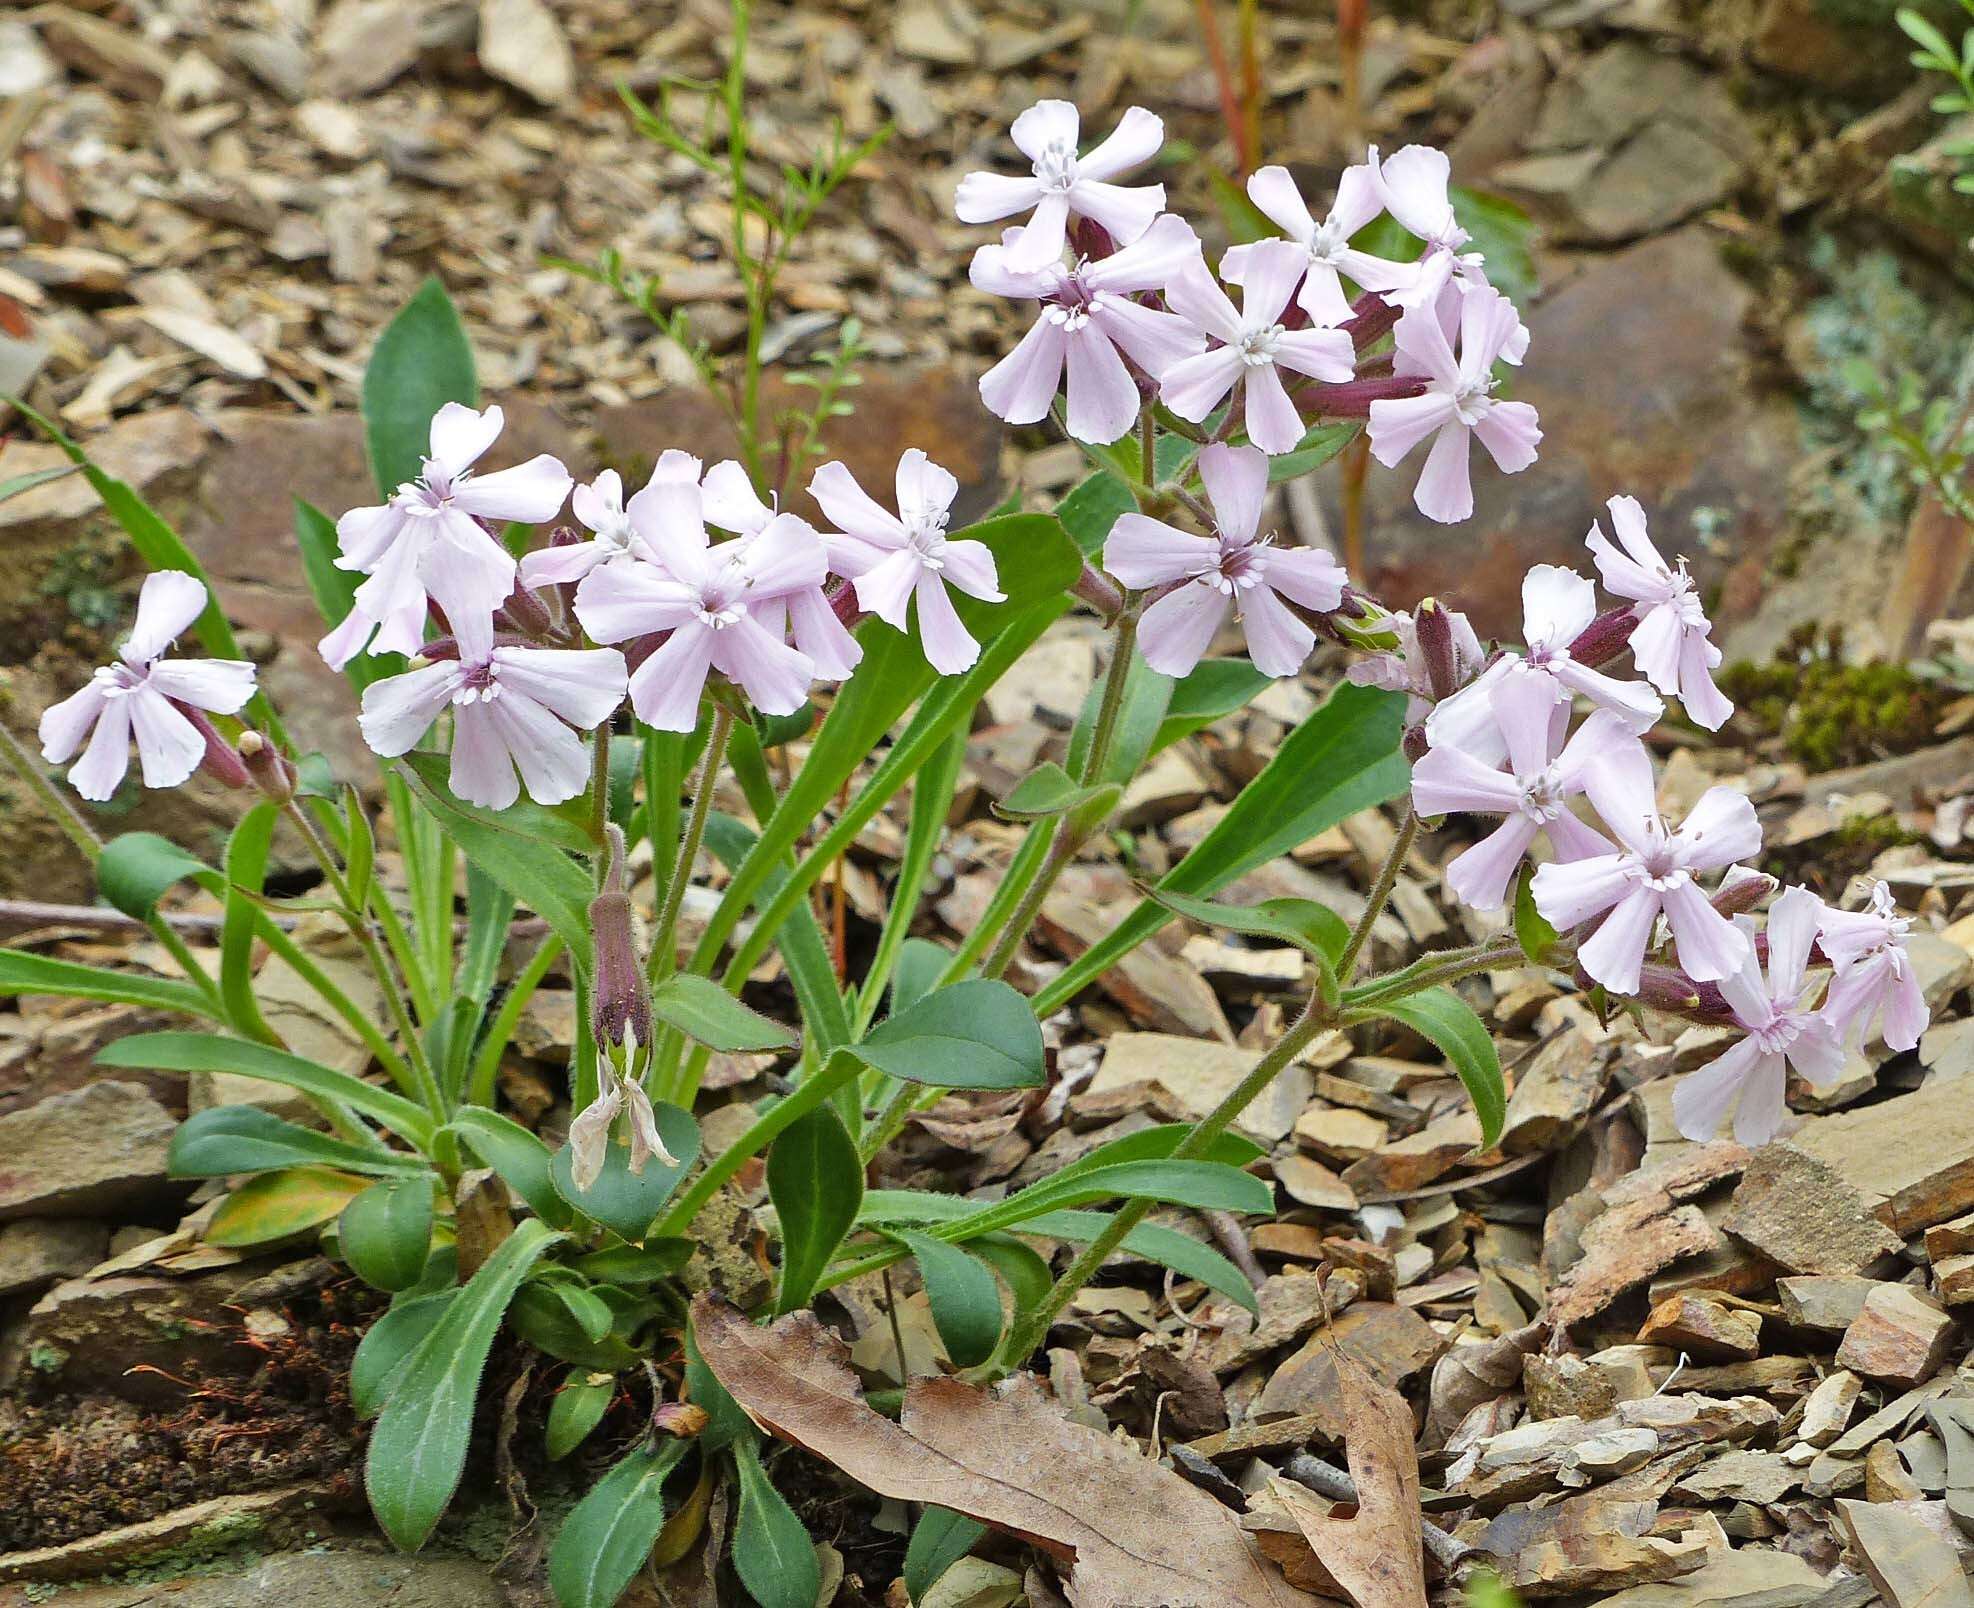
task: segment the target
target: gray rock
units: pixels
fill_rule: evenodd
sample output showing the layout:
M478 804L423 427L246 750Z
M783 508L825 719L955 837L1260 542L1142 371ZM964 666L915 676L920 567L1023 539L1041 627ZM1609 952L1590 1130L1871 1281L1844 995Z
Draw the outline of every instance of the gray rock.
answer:
M0 1298L37 1291L57 1281L82 1274L102 1259L108 1248L110 1234L107 1224L86 1220L26 1218L0 1227Z
M479 58L486 71L544 104L560 104L570 98L575 89L576 69L573 52L556 16L542 0L481 0L479 16Z
M0 1220L53 1216L106 1217L130 1210L150 1208L183 1196L189 1185L166 1178L166 1151L177 1121L139 1085L106 1080L55 1096L0 1118Z

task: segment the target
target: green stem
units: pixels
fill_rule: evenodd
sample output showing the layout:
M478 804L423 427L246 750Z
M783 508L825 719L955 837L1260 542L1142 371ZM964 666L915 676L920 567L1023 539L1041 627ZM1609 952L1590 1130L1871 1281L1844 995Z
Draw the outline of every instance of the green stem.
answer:
M715 704L708 740L695 783L691 808L672 865L672 873L656 923L648 965L654 983L676 970L676 925L712 807L719 771L734 723L734 712L724 704Z
M1391 848L1379 871L1361 916L1337 962L1335 970L1339 983L1347 986L1361 952L1379 915L1383 912L1403 863L1420 830L1420 820L1416 811L1408 806Z
M1347 1020L1359 1020L1377 1016L1376 1006L1505 965L1522 962L1525 958L1518 941L1497 942L1491 945L1479 945L1433 957L1434 964L1411 966L1377 979L1345 995L1341 1006Z
M502 1055L527 1004L563 950L562 940L552 933L545 937L512 983L497 1013L489 1024L470 1073L466 1098L468 1104L492 1108L495 1082Z
M980 919L966 936L936 986L944 987L968 975L1001 930L1010 911L1021 901L1047 854L1051 840L1050 833L1031 829L1023 838Z
M860 1065L851 1055L839 1054L762 1115L702 1171L661 1217L652 1232L657 1236L683 1235L701 1211L723 1185L749 1160L799 1117L813 1110L857 1077Z
M421 1020L433 1020L439 1012L437 998L411 934L391 902L380 878L372 879L369 904L375 914L390 950L411 991L413 1006ZM418 825L420 813L405 783L394 773L386 773L386 795L408 885L414 889L424 885L420 863L423 846Z
M384 1068L399 1089L416 1094L416 1085L405 1062L372 1020L342 988L270 917L260 925L259 936L343 1021Z

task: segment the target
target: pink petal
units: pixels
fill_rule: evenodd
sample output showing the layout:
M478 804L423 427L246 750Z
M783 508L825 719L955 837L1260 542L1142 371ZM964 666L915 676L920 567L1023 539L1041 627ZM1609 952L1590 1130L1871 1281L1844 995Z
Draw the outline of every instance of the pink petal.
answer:
M1462 378L1459 364L1437 316L1429 309L1416 309L1405 313L1398 321L1393 332L1394 345L1400 357L1406 360L1410 371L1426 376L1439 387L1450 392L1458 387Z
M1310 609L1328 611L1339 607L1348 575L1329 553L1318 549L1297 547L1273 547L1265 551L1264 584L1290 600Z
M1344 323L1351 315L1351 304L1343 289L1337 268L1324 263L1311 263L1297 296L1297 303L1309 316L1312 323L1320 328L1327 328ZM1354 346L1349 370L1354 374ZM1349 373L1338 377L1349 378ZM1316 372L1305 368L1305 372Z
M1245 424L1250 441L1270 455L1285 454L1295 449L1305 433L1302 420L1273 364L1248 367L1245 384Z
M1641 856L1650 854L1658 845L1656 793L1650 758L1641 744L1620 745L1612 743L1600 764L1586 767L1582 774L1584 790L1602 821L1628 850Z
M968 173L958 184L955 199L955 212L960 221L971 224L985 224L1029 210L1042 199L1041 182L1031 175L1005 175L984 171Z
M1092 319L1069 336L1067 347L1067 430L1075 440L1105 445L1119 439L1131 429L1139 414L1140 396L1135 380L1101 327Z
M447 402L434 414L429 427L429 456L449 476L457 476L470 468L491 446L504 427L504 414L497 404L479 412L458 402Z
M1531 779L1547 768L1555 756L1552 739L1558 702L1553 681L1537 675L1511 674L1504 677L1492 696L1492 705L1516 775Z
M803 705L814 677L814 664L807 656L778 639L749 614L737 622L714 633L712 664L743 690L756 708L770 715L788 715Z
M818 468L810 480L809 491L826 516L843 532L880 547L895 549L905 545L907 537L904 527L897 517L877 503L863 490L843 464L833 461Z
M506 646L495 649L492 657L502 689L512 689L582 731L593 730L612 715L625 696L628 681L624 656L614 648L579 650Z
M574 482L565 466L551 454L541 454L517 466L465 480L454 492L454 504L467 513L487 520L543 523L557 515L570 493Z
M504 690L500 697L477 707L486 711L520 774L529 796L539 804L554 805L582 795L589 786L591 769L585 742L543 705L514 690Z
M394 504L348 510L338 519L336 528L339 552L335 565L341 569L367 573L375 567L398 539L411 518Z
M678 627L632 673L629 684L631 703L638 718L658 730L691 732L697 724L700 699L712 660L716 632L695 619Z
M853 584L860 607L901 631L908 629L908 609L910 600L923 569L923 561L916 552L907 549L892 553L879 563L855 578Z
M1664 703L1645 684L1621 681L1600 671L1591 670L1573 661L1565 660L1553 665L1551 672L1562 685L1589 698L1600 706L1618 713L1637 733L1647 730L1663 716Z
M946 583L977 599L988 602L1005 602L1005 594L1000 590L995 559L991 548L977 540L963 538L947 541L940 555L944 568L942 573Z
M1060 192L1049 192L1042 195L1029 220L1021 229L1017 238L1007 246L1007 268L1014 272L1033 271L1059 263L1066 243L1066 227L1069 210L1068 197Z
M1815 1088L1827 1088L1843 1076L1848 1056L1840 1036L1830 1023L1820 1018L1811 1018L1786 1049L1787 1062Z
M621 521L624 512L622 479L616 470L606 469L598 474L592 484L576 484L571 494L571 508L577 520L593 532L613 527Z
M1452 401L1446 394L1429 392L1421 396L1373 401L1370 408L1369 427L1372 455L1386 468L1395 467L1428 435L1453 421L1455 417Z
M1181 417L1193 422L1204 420L1225 398L1244 368L1239 352L1231 346L1221 346L1204 353L1181 360L1169 366L1160 378L1160 395L1166 406Z
M164 661L154 666L148 684L167 698L215 713L229 715L238 712L253 696L256 689L256 666L248 660L185 659Z
M1763 1056L1753 1041L1744 1039L1736 1043L1706 1066L1679 1080L1673 1090L1673 1110L1676 1128L1683 1137L1698 1142L1710 1141L1720 1132L1741 1093L1744 1084Z
M1268 459L1265 453L1253 447L1217 443L1207 446L1198 456L1197 468L1215 516L1215 524L1221 533L1239 540L1252 539L1258 532L1268 485Z
M376 754L389 758L407 753L415 746L450 703L462 677L462 668L456 661L443 661L370 683L363 692L359 726L365 741Z
M909 527L923 523L948 511L958 494L959 484L956 476L942 466L932 461L922 449L910 448L901 455L895 473L894 483L900 520Z
M1262 329L1279 322L1301 280L1308 263L1307 252L1295 242L1283 240L1265 240L1252 245L1243 265L1243 324L1248 328Z
M1190 225L1174 213L1160 216L1142 235L1105 258L1092 262L1082 270L1081 279L1093 291L1126 294L1162 289L1181 270L1201 260L1201 243Z
M1554 565L1536 565L1527 572L1522 583L1523 637L1532 646L1566 647L1596 616L1595 588L1588 579L1567 568Z
M696 595L652 565L633 561L598 565L583 579L576 593L575 612L587 635L597 642L614 643L683 625L697 613Z
M1374 166L1367 162L1346 167L1339 178L1328 220L1347 236L1355 236L1385 210L1385 196Z
M1713 681L1711 672L1721 661L1721 650L1700 633L1688 633L1683 643L1679 670L1678 695L1689 718L1708 730L1718 730L1733 713L1734 705L1720 691Z
M452 793L465 802L493 810L503 810L518 800L519 788L512 752L491 705L481 702L459 705L455 713L449 782Z
M1537 834L1537 825L1520 814L1509 817L1494 831L1447 864L1442 874L1446 886L1461 902L1476 910L1498 910L1506 900L1508 885Z
M1071 210L1098 223L1119 243L1129 244L1138 240L1164 211L1166 197L1163 185L1122 186L1079 177L1065 198Z
M1425 240L1439 236L1451 221L1451 210L1448 194L1451 162L1443 151L1423 145L1410 145L1377 164L1376 169L1387 209L1409 232Z
M1048 415L1060 385L1070 337L1064 326L1052 312L1045 310L1014 348L980 378L978 385L982 404L997 417L1011 424L1034 424ZM840 516L830 515L842 524Z
M1317 224L1286 167L1271 165L1257 170L1249 178L1246 186L1248 197L1260 211L1279 227L1290 240L1305 244L1315 232Z
M1219 551L1215 542L1134 512L1120 515L1113 523L1102 553L1105 569L1122 585L1136 590L1176 583L1216 563Z
M1174 276L1165 294L1168 306L1197 327L1225 342L1237 342L1242 331L1242 319L1230 300L1202 263L1190 263Z
M1138 642L1142 656L1151 668L1169 676L1183 676L1191 672L1205 655L1232 608L1231 599L1213 586L1189 581L1158 599L1147 608L1139 625Z
M107 801L114 795L128 769L131 716L128 698L108 699L94 727L94 733L80 760L69 771L69 780L80 796L93 802Z
M1439 430L1414 490L1414 503L1420 513L1439 523L1457 523L1469 517L1473 509L1468 457L1469 429L1455 419L1449 419Z
M1259 671L1278 678L1298 674L1315 642L1314 632L1282 603L1273 591L1264 585L1247 589L1240 601L1240 616L1250 659Z
M551 585L579 582L594 568L612 558L614 550L598 540L533 550L521 557L517 579L522 587L532 590Z
M1053 296L1062 285L1065 275L1060 264L1046 264L1038 268L1017 271L1009 266L1007 245L989 244L977 249L969 263L968 278L973 287L987 294L1013 299L1045 300ZM1019 230L1009 230L1010 239L1018 238Z
M841 681L852 673L862 656L863 648L839 618L819 587L789 593L785 600L789 609L792 637L797 648L813 660L818 678Z
M182 784L198 768L206 753L206 739L187 717L153 687L145 686L132 689L123 701L129 706L131 726L138 750L146 787L167 788Z
M318 652L332 669L340 670L367 645L376 629L378 622L359 608L353 608L341 623L320 639L317 645Z
M1289 331L1277 339L1276 364L1326 382L1340 382L1352 379L1355 374L1355 350L1350 336L1341 330L1324 328ZM1329 270L1311 270L1313 274Z
M1663 902L1681 969L1698 982L1718 981L1734 974L1752 942L1747 934L1716 910L1698 885L1687 879L1665 892Z
M1783 1056L1770 1053L1755 1058L1743 1082L1741 1099L1735 1113L1733 1129L1735 1140L1747 1148L1758 1148L1775 1137L1786 1114L1786 1070Z
M1538 446L1542 438L1536 411L1528 402L1500 401L1488 408L1474 426L1474 432L1502 473L1516 473L1536 462Z
M704 498L695 475L656 475L630 499L626 509L628 520L656 562L678 580L697 585L708 579L719 561L712 559L704 515Z
M1032 161L1038 161L1052 146L1075 153L1080 137L1080 113L1073 103L1060 99L1042 99L1015 117L1009 135L1017 148Z
M1627 893L1611 910L1594 934L1579 947L1579 965L1593 978L1618 994L1629 994L1637 990L1644 954L1661 906L1660 894L1642 885ZM1599 861L1581 861L1567 868L1548 866L1537 872L1538 880L1549 871L1599 865Z
M1761 828L1753 806L1746 796L1728 785L1713 786L1695 803L1673 840L1682 863L1694 870L1712 870L1757 855L1762 843Z
M707 470L701 482L703 521L721 529L747 535L756 534L773 516L774 510L762 501L742 465L737 460L724 460Z
M1098 293L1090 308L1090 321L1154 380L1161 379L1172 365L1205 349L1205 336L1177 314L1155 309L1107 292Z
M1821 899L1804 887L1791 887L1771 905L1768 922L1770 992L1778 1002L1792 1003L1800 997L1806 975L1810 951L1815 941L1824 907Z
M120 653L126 663L139 667L158 659L196 620L208 603L208 588L198 578L180 571L165 570L147 576L141 588L133 628Z
M1422 816L1437 816L1452 813L1519 814L1521 791L1514 778L1457 747L1431 747L1414 766L1412 776L1413 804Z
M747 579L750 596L758 600L776 597L793 591L820 586L828 576L828 562L819 534L805 521L795 515L777 513L758 535L744 539L744 547L734 558Z
M1532 892L1541 915L1561 931L1571 930L1618 903L1632 885L1623 855L1615 855L1546 865L1536 871Z
M1076 170L1079 178L1107 180L1141 166L1156 156L1163 142L1164 130L1162 120L1144 107L1133 106L1126 111L1116 128L1102 141L1078 159Z
M943 583L938 576L927 572L918 579L916 590L920 639L928 663L942 675L958 674L970 668L979 659L979 645L960 619Z
M75 693L44 711L39 722L38 734L42 747L42 757L52 764L66 763L79 749L90 731L97 723L108 701L101 686L93 678Z

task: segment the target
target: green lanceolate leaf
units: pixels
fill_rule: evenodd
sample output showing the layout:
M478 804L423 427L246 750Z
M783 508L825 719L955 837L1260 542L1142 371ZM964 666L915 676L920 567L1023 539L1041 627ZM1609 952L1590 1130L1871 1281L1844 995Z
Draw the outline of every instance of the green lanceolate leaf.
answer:
M1206 1210L1225 1210L1265 1216L1274 1210L1273 1189L1263 1180L1217 1161L1167 1160L1116 1163L1068 1178L1050 1178L1030 1187L1005 1203L1012 1208L1019 1201L1032 1213L1115 1198L1148 1200Z
M766 1162L767 1186L780 1221L782 1262L776 1311L780 1315L806 1306L815 1284L856 1219L864 1188L863 1165L855 1142L833 1105L824 1103L797 1119L774 1140Z
M1266 900L1252 906L1236 906L1153 888L1149 896L1170 911L1202 924L1249 935L1277 938L1291 944L1332 968L1349 940L1351 928L1339 915L1312 901L1289 897Z
M1245 658L1233 659L1205 659L1174 685L1166 711L1150 746L1154 755L1177 741L1241 710L1274 681Z
M483 1165L492 1168L505 1184L538 1215L557 1228L567 1228L571 1222L570 1208L558 1191L552 1178L551 1154L544 1142L535 1134L505 1115L479 1107L467 1106L458 1111L449 1124Z
M220 992L231 1024L242 1035L271 1045L280 1042L262 1017L255 991L254 946L264 917L259 903L279 813L273 802L263 800L245 811L229 838L225 858L226 890L221 932Z
M79 471L79 464L71 463L25 473L0 481L0 504L10 500L46 483L72 475Z
M1103 775L1096 780L1116 785L1121 792L1147 760L1168 709L1175 686L1174 679L1153 669L1135 652L1127 665L1125 682ZM1091 686L1071 735L1068 753L1069 768L1082 776L1101 710L1104 689L1101 683Z
M812 1541L798 1516L772 1484L762 1464L756 1439L737 1440L734 1449L740 1496L733 1530L732 1559L742 1583L760 1608L813 1608L820 1589L820 1570Z
M1128 1232L1121 1248L1131 1254L1173 1269L1184 1277L1194 1279L1256 1314L1259 1310L1255 1292L1244 1274L1226 1256L1179 1231L1159 1224L1141 1223ZM1022 1232L1078 1243L1088 1243L1109 1229L1112 1214L1073 1210L1057 1210L1037 1216L1023 1225Z
M18 950L0 949L0 997L32 993L93 999L107 1003L128 1004L216 1020L216 1014L206 997L192 983L113 971Z
M356 1274L375 1288L391 1292L406 1290L419 1282L429 1253L433 1227L433 1176L426 1172L378 1182L352 1200L340 1215L338 1234L342 1256Z
M1039 1086L1045 1081L1044 1048L1037 1019L1026 998L1010 986L997 980L967 979L931 993L874 1027L850 1052L879 1071L907 1081L958 1088L1001 1089Z
M371 1179L324 1166L308 1165L259 1174L232 1191L220 1204L209 1221L203 1236L208 1243L235 1249L278 1242L315 1229L337 1217L349 1202L371 1185Z
M1499 1138L1505 1114L1505 1088L1493 1038L1478 1016L1450 987L1439 986L1398 999L1377 1002L1374 1012L1405 1023L1440 1049L1467 1089L1480 1122L1483 1147L1491 1145Z
M457 810L471 814L490 831L511 838L549 844L572 855L586 856L594 853L597 846L588 828L589 814L579 816L539 805L524 796L503 810L495 811L464 803L449 791L450 761L443 755L415 753L404 756L399 765L412 771L425 788Z
M401 764L395 773L404 778L421 804L429 810L471 863L481 867L513 895L548 922L567 947L573 964L586 971L590 951L586 909L594 890L589 876L560 848L547 839L523 835L500 823L503 816L462 802L429 784L419 769Z
M950 1359L961 1367L972 1367L990 1357L999 1341L1003 1317L999 1286L987 1265L956 1245L902 1227L890 1233L909 1248L918 1263L933 1321Z
M653 1104L658 1133L676 1162L668 1167L660 1158L649 1158L640 1173L630 1171L628 1146L613 1135L607 1144L602 1172L586 1192L576 1189L572 1171L574 1156L566 1144L550 1160L551 1177L559 1194L570 1205L630 1243L643 1241L655 1218L699 1155L700 1135L696 1120L678 1106L662 1102Z
M1363 426L1357 421L1312 426L1292 452L1269 457L1269 481L1276 484L1308 474L1337 456L1359 433Z
M1396 694L1344 684L1289 736L1268 766L1244 788L1218 822L1158 884L1161 892L1204 897L1356 812L1398 796L1409 784L1409 769L1399 748L1405 699ZM1034 997L1033 1008L1038 1019L1059 1008L1172 918L1171 913L1149 897Z
M536 1219L523 1219L481 1267L403 1363L373 1430L366 1465L366 1483L374 1514L395 1545L407 1551L419 1549L446 1508L459 1481L471 1435L474 1403L485 1363L505 1310L530 1267L561 1237Z
M665 1518L663 1483L689 1450L686 1441L666 1440L654 1448L640 1445L601 1478L569 1514L549 1551L549 1581L561 1608L612 1608L648 1560Z
M400 1295L364 1335L351 1362L350 1388L352 1405L360 1418L370 1418L383 1407L399 1369L461 1293L456 1287L431 1293Z
M572 1453L591 1433L607 1411L616 1394L616 1380L614 1374L577 1367L572 1369L551 1402L545 1430L545 1451L549 1461L558 1461Z
M688 974L674 974L652 989L652 1013L690 1038L717 1051L735 1052L791 1049L800 1041L798 1033L750 1008L709 978Z
M1063 767L1052 761L1046 761L1016 783L1002 800L993 805L994 813L1007 820L1022 822L1051 818L1107 798L1112 807L1121 793L1121 788L1114 784L1085 787L1078 784Z
M1513 917L1516 936L1526 957L1536 965L1548 964L1560 940L1560 934L1540 913L1535 904L1532 889L1534 867L1524 867L1517 886Z
M972 1518L939 1506L927 1506L912 1531L902 1571L909 1599L915 1604L921 1602L936 1583L959 1560L968 1555L986 1533L988 1527Z
M364 373L361 403L369 458L379 491L386 498L403 482L418 479L429 447L430 420L446 401L478 406L478 388L471 348L454 305L439 279L428 277L378 338Z
M224 886L217 871L171 841L151 832L125 833L107 842L96 860L97 889L109 904L137 921L148 921L163 893L180 881L196 880L209 891L218 892Z
M546 1354L582 1368L613 1372L638 1366L639 1353L612 1332L612 1313L605 1302L600 1324L595 1306L578 1296L574 1301L565 1298L572 1292L562 1284L537 1281L526 1283L517 1293L506 1314L514 1333Z
M435 1128L424 1110L400 1096L350 1075L271 1047L212 1034L187 1032L163 1032L129 1036L106 1045L95 1057L99 1065L183 1072L228 1072L276 1083L344 1104L379 1121L420 1151L429 1149Z
M374 1175L390 1175L425 1168L420 1157L350 1143L281 1119L254 1105L222 1105L195 1112L176 1129L168 1149L167 1171L177 1178L217 1177L311 1164L322 1164Z

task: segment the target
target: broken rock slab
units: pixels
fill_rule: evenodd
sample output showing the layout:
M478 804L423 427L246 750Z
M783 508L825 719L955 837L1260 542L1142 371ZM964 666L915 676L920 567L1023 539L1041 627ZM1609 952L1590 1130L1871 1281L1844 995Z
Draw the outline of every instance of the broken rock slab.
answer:
M103 1222L80 1219L25 1218L0 1226L0 1298L36 1292L60 1280L82 1274L101 1261L110 1243L110 1227Z
M1872 1215L1840 1163L1814 1156L1791 1141L1766 1145L1752 1155L1723 1224L1727 1232L1790 1271L1804 1274L1853 1275L1902 1247L1901 1237Z
M1887 1385L1908 1389L1928 1381L1944 1362L1953 1342L1956 1325L1938 1301L1926 1292L1901 1284L1881 1283L1867 1297L1856 1320L1848 1327L1836 1353L1837 1365Z
M166 1154L177 1121L142 1085L102 1080L0 1116L0 1221L31 1217L106 1217L154 1209L184 1197L190 1186L166 1176Z

